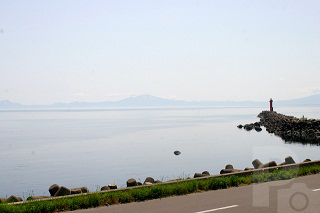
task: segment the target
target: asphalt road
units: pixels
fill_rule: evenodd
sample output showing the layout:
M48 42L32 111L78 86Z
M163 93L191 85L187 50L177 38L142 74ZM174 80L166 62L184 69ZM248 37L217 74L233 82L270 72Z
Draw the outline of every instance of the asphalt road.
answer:
M211 191L180 196L171 197L135 203L123 204L84 210L78 210L73 212L80 213L101 213L105 212L116 213L127 213L125 212L135 213L152 212L157 213L172 212L177 213L181 212L186 213L200 213L219 212L224 213L237 212L257 212L261 213L278 212L320 212L320 174L317 174L284 181L276 181L272 182L232 188L221 190Z

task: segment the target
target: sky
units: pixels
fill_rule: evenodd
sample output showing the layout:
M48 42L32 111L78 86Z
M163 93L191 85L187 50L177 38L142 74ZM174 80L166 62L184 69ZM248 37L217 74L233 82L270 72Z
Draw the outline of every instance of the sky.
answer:
M136 0L57 0L53 1L43 0L0 0L0 99L26 104L48 104L56 102L88 101L93 102L118 100L128 97L145 94L181 100L248 100L265 101L272 97L275 100L286 100L320 93L320 0L314 0Z

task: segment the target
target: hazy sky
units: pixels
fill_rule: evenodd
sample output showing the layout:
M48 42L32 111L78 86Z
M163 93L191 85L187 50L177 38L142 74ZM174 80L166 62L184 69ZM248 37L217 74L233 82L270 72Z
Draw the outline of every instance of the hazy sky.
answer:
M268 100L271 96L275 99L288 99L320 93L320 0L147 0L42 0L34 1L0 0L0 100L8 99L15 102L30 104L34 103L41 104L57 102L117 100L134 95L149 94L166 98L189 100Z

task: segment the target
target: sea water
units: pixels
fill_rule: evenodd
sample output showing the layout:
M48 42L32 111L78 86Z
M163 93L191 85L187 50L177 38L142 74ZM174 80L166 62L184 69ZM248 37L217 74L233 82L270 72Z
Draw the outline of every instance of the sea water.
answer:
M233 164L234 168L241 169L252 167L251 163L253 159L258 158L263 162L275 160L279 163L283 162L285 157L289 155L293 156L296 161L302 161L307 158L320 160L320 146L304 145L297 143L286 143L278 137L267 133L263 127L263 132L247 131L237 128L237 124L245 124L258 121L257 115L264 109L260 108L153 108L145 109L138 109L68 110L38 110L16 111L0 111L0 197L7 197L13 194L26 199L29 195L49 195L48 188L54 183L71 188L86 186L92 191L98 190L103 186L111 183L116 184L120 187L125 187L127 179L134 178L142 182L149 176L162 181L179 178L193 177L193 173L207 170L212 174L217 174L228 164ZM278 113L299 117L320 118L320 107L297 107L295 108L277 108ZM182 154L177 156L172 153L178 149Z

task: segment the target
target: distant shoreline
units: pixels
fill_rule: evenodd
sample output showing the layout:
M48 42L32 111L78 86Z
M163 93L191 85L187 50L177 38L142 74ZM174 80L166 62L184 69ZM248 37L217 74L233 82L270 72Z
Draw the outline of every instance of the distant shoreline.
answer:
M11 102L12 101L6 100L0 101L0 109L94 109L117 108L143 108L176 107L180 107L184 108L189 107L264 107L268 106L268 101L188 101L162 98L149 95L139 95L141 96L131 97L117 101L88 102L80 102L78 101L65 103L41 104L31 104L29 105ZM276 108L284 106L288 107L293 106L320 106L320 94L301 98L289 100L275 100L274 104Z

